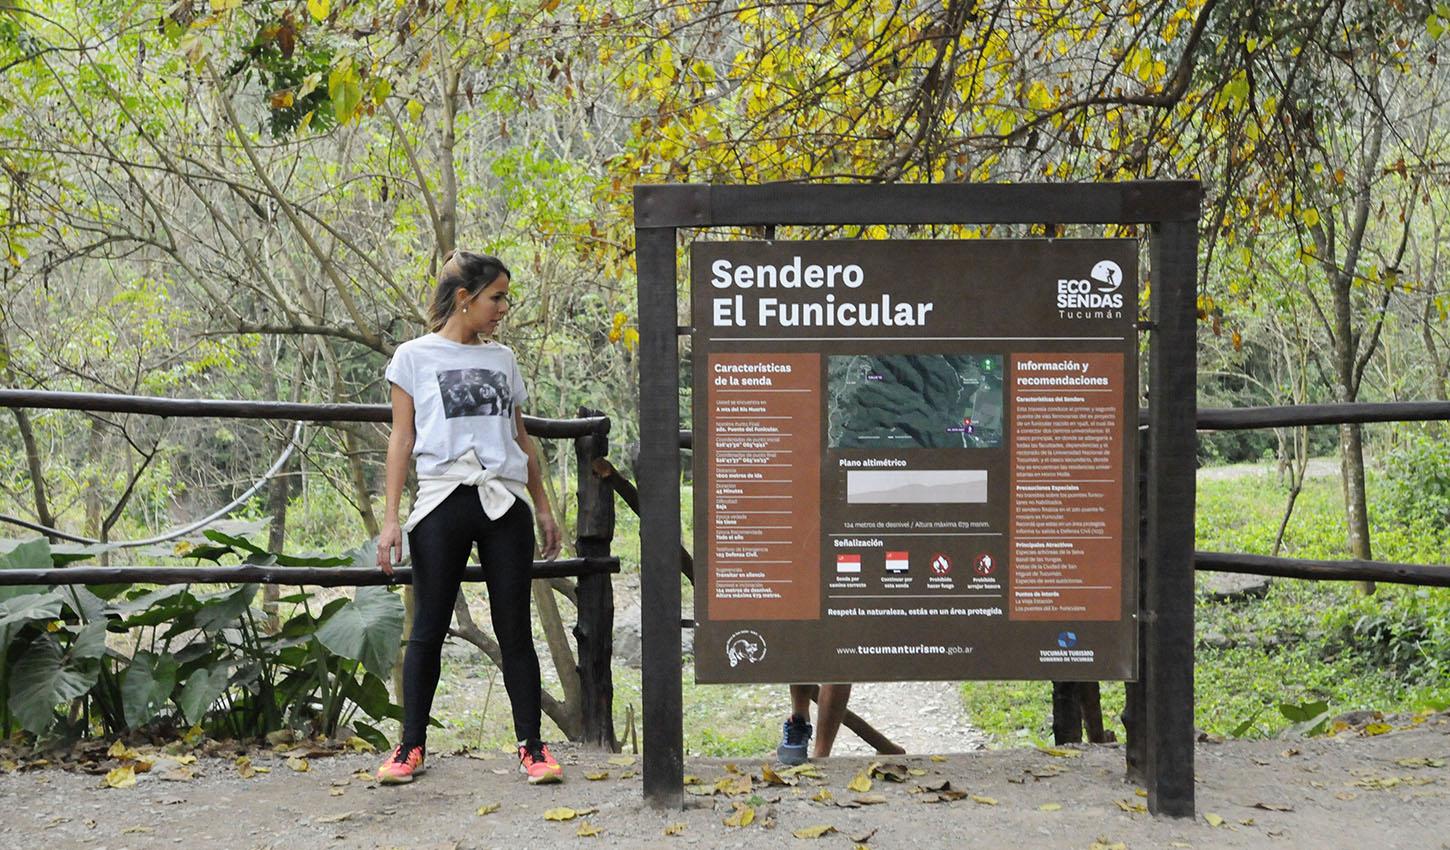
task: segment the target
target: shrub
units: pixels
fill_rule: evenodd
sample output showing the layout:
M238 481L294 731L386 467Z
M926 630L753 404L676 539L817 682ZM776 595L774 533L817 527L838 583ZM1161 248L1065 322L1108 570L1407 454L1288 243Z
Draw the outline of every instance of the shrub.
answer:
M0 587L0 735L21 729L37 737L100 734L111 736L145 727L173 729L195 727L219 737L260 737L282 728L332 736L343 723L353 722L360 735L383 749L387 740L373 728L352 720L359 710L375 720L401 717L385 684L402 637L403 605L387 587L362 587L352 599L338 597L324 604L304 590L284 599L297 609L274 635L258 625L265 620L252 606L259 586L251 583L211 593L199 593L193 585L171 585L153 591L125 583L104 586ZM255 563L334 566L353 561L351 557L306 559L265 552L244 540L208 532L219 545L195 548L193 556L215 560L230 555ZM21 544L0 557L0 568L44 568L75 556L53 553L44 538ZM128 654L107 645L107 634L124 635L135 649Z

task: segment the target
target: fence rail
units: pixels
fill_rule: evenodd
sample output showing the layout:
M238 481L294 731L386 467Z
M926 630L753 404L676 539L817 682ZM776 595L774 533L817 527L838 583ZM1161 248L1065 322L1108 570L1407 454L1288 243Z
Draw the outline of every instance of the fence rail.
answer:
M132 413L174 417L208 417L320 422L390 422L392 409L386 404L330 404L208 399L175 399L143 396L11 389L0 389L0 407L81 410L95 412ZM524 423L528 433L536 437L569 438L608 434L611 422L604 415L563 419L548 419L524 415Z
M1354 559L1332 561L1296 559L1235 553L1224 553L1196 551L1193 555L1195 571L1225 572L1312 580L1369 581L1450 588L1450 566L1423 565Z
M391 576L374 567L290 567L249 565L201 567L139 566L77 566L43 569L22 569L0 570L0 586L27 585L79 585L121 583L174 584L201 583L256 583L286 585L327 586L403 585L412 583L411 567L396 567ZM619 573L619 559L612 557L560 558L554 561L534 561L532 571L533 579L543 579ZM468 566L464 572L464 581L483 582L486 574L481 566Z

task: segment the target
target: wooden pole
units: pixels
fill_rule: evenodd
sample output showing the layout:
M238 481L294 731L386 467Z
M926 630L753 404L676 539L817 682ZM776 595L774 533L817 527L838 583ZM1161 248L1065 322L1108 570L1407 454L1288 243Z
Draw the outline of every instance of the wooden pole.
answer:
M612 752L618 751L612 715L613 692L611 667L613 616L612 582L608 575L593 574L579 577L576 590L577 619L574 630L578 651L578 667L582 697L583 742ZM583 557L608 557L615 526L613 493L609 485L594 472L594 461L603 459L608 450L607 438L598 435L575 438L577 481L577 554ZM580 417L593 415L593 411L581 408Z
M1196 345L1197 221L1174 221L1155 225L1151 239L1153 332L1149 366L1148 494L1145 506L1148 516L1144 616L1147 622L1146 659L1145 777L1150 812L1178 817L1194 817L1194 602L1193 553L1195 490Z
M640 322L641 528L643 755L643 791L647 802L658 809L683 807L683 743L679 541L681 537L680 505L679 394L680 365L677 336L676 227L640 227L640 187L636 188L636 237Z

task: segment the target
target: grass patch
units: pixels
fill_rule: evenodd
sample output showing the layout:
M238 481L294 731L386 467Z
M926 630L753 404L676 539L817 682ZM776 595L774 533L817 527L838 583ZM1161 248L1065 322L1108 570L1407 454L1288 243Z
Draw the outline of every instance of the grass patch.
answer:
M1363 709L1405 713L1450 705L1450 590L1381 584L1373 597L1360 596L1352 583L1276 579L1264 599L1225 603L1199 602L1196 612L1195 721L1200 728L1217 734L1274 735L1291 725L1278 706L1324 699L1334 714ZM1260 474L1231 480L1200 481L1197 492L1196 549L1270 555L1288 492L1272 475ZM960 688L969 716L1001 747L1051 739L1051 685L1041 682L968 682ZM1338 476L1306 480L1279 554L1286 557L1340 559L1349 557ZM1393 484L1374 472L1368 481L1372 542L1376 560L1450 565L1450 532L1442 525L1391 517L1382 496ZM1123 685L1103 683L1104 724L1122 736L1120 721Z

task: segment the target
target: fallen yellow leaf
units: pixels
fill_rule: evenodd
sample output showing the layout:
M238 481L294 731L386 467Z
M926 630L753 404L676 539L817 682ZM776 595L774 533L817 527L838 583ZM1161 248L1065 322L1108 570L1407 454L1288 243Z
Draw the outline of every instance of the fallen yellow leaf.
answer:
M366 753L376 752L376 748L373 744L358 736L351 736L346 743L348 749L358 752L368 752Z
M476 811L476 816L484 816L499 811L501 808L501 804L497 803L491 803L480 806Z
M135 750L129 747L120 740L116 740L109 748L107 752L108 757L120 759L134 759L139 755Z
M997 800L989 796L977 795L970 795L970 797L973 801L981 804L994 806L998 804Z
M753 790L752 779L749 775L740 775L736 776L728 776L718 780L715 786L717 792L729 795L748 794Z
M582 821L576 831L576 835L580 837L594 837L599 835L603 830L590 824L586 821Z
M159 775L159 778L164 781L188 781L194 778L195 774L190 767L180 766Z
M1271 811L1286 812L1291 812L1294 810L1292 806L1285 804L1258 802L1253 807Z
M1107 839L1100 836L1091 844L1089 850L1126 850L1126 844L1122 842L1111 842Z
M307 758L299 757L289 757L286 762L287 766L295 772L310 772L310 763Z
M1050 756L1062 758L1074 758L1083 756L1083 751L1054 747L1037 747L1039 751Z
M598 771L584 774L587 781L600 781L608 778L610 774L607 770L603 771Z
M939 755L930 755L930 761L938 763L942 763L946 761L946 757Z
M776 786L794 786L798 784L799 780L795 777L782 777L768 764L762 766L762 780L769 785Z
M814 802L828 802L832 800L833 796L828 788L820 788L816 794L810 799Z
M617 755L608 759L608 764L619 766L632 766L635 762L635 758L630 755Z
M817 839L829 833L836 831L834 826L828 825L817 825L796 830L792 833L796 838L807 839Z
M755 809L751 806L737 802L734 804L735 812L723 821L724 825L731 827L744 827L749 825L754 821L755 815Z
M1365 736L1376 736L1390 732L1394 728L1390 725L1382 722L1367 724L1364 729Z
M663 834L667 836L677 835L683 833L686 828L686 824L681 822L676 822L668 825L663 829Z
M1212 827L1218 827L1224 825L1224 818L1217 814L1213 813L1205 813L1204 816L1205 821Z
M856 793L864 793L869 791L873 785L872 781L867 775L866 771L862 770L856 774L854 778L847 784L847 789Z
M136 780L135 773L132 767L128 766L123 766L110 770L105 777L105 786L112 788L126 788L136 785Z
M1045 812L1052 812L1060 810L1062 808L1061 804L1053 802L1045 803L1039 806L1038 809Z
M565 821L570 820L576 817L577 813L574 809L566 807L557 807L546 810L544 814L544 819L556 821Z

